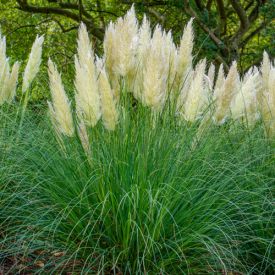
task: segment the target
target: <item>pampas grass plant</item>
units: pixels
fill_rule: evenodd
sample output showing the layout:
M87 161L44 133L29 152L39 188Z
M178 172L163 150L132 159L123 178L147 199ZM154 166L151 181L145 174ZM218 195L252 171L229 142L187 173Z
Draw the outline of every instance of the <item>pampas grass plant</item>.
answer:
M0 158L0 263L8 273L75 274L271 274L274 270L273 254L274 244L274 140L273 133L274 117L274 65L265 52L261 69L253 68L243 77L239 75L235 61L226 76L221 65L215 78L215 69L211 64L207 72L207 60L201 60L195 65L192 57L193 39L192 20L186 25L180 46L175 46L171 32L165 32L159 25L151 32L149 21L145 17L140 27L133 6L126 16L107 26L104 43L104 56L95 58L86 27L81 23L78 35L78 47L75 61L75 100L68 99L60 74L51 60L48 64L49 84L52 99L47 110L35 113L26 109L25 119L21 121L20 134L18 134L18 121L12 117L18 111L0 108L0 147L4 153ZM267 105L271 110L268 114Z

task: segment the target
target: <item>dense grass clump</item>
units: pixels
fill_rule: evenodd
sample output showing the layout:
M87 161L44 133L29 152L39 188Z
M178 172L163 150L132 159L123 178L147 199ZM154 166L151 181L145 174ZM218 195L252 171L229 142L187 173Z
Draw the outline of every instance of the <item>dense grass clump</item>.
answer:
M115 131L109 132L101 125L89 130L89 148L84 150L79 137L57 139L47 118L31 112L27 114L18 138L13 137L13 122L1 129L1 145L10 144L9 152L5 156L1 171L1 215L1 249L3 264L12 255L19 263L21 258L28 259L26 263L13 266L12 272L30 269L45 273L68 271L84 274L193 274L232 272L250 274L272 274L272 262L274 235L273 197L275 176L274 167L274 144L265 138L261 123L252 130L231 122L218 128L210 126L203 131L198 140L197 125L177 122L167 109L160 115L154 115L146 108L139 105L133 108L130 100L125 100L121 111L123 115Z
M261 68L252 68L241 78L235 61L226 76L221 65L216 75L213 63L206 74L207 62L201 59L194 67L192 52L193 39L192 20L186 26L179 47L174 44L171 33L157 26L152 33L149 21L145 18L140 26L133 7L126 15L108 26L103 44L104 55L99 57L94 54L85 24L80 24L75 68L74 95L74 101L67 92L58 69L52 61L48 61L49 87L52 100L45 106L30 106L31 83L38 71L41 59L43 37L36 37L23 78L22 96L16 97L18 66L10 73L5 51L5 39L0 39L1 61L7 67L0 78L0 151L0 273L9 274L209 274L274 274L274 215L275 147L274 139L275 127L274 112L275 108L275 66L265 52Z

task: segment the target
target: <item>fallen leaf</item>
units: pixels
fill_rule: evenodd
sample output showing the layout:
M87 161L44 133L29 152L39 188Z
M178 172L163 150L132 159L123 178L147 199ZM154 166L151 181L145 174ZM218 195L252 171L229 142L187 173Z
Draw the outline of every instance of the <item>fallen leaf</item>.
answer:
M52 254L56 257L60 257L65 255L65 252L56 252Z
M38 262L35 262L35 265L41 268L43 268L45 266L44 262L40 261L36 261Z

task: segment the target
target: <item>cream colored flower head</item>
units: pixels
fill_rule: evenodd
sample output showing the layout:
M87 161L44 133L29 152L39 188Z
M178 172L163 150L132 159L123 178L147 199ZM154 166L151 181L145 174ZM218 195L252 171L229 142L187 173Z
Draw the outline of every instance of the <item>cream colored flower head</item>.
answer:
M104 65L103 60L98 58L96 63L97 67L98 75L98 79L99 91L101 99L102 117L103 124L107 130L111 131L115 130L115 128L118 122L119 114L117 109L116 102L114 96L114 94L111 88Z
M218 79L217 81L214 93L214 97L216 108L213 119L216 123L220 124L224 123L227 118L229 117L230 113L230 105L234 96L238 93L241 86L241 84L239 74L237 69L237 65L236 61L234 61L231 66L227 76L225 80L218 83ZM219 75L218 78L219 80ZM222 75L221 78L222 79Z
M106 59L106 67L109 74L116 74L125 77L129 74L134 70L136 65L136 61L135 57L138 45L138 24L135 13L134 4L131 8L123 18L119 18L116 22L109 25L106 30L104 42L104 47Z
M14 98L15 97L18 78L19 68L20 66L18 62L15 63L12 68L11 73L10 70L9 60L6 56L6 42L5 37L2 38L0 33L0 105L6 102L10 103Z
M94 54L87 30L85 25L81 23L78 34L78 41L77 56L75 56L75 86L76 92L75 96L77 116L78 114L79 119L84 121L86 125L91 126L95 126L100 118L101 114L100 97L98 90L98 86L96 73L96 69L94 59Z
M38 73L41 62L42 50L42 46L44 41L44 37L43 35L41 36L37 36L35 41L32 46L31 52L29 56L28 62L25 69L23 76L23 80L22 91L23 93L27 91L27 90L30 86L33 80L37 74Z
M56 68L53 62L49 58L48 64L49 84L52 98L52 102L48 102L49 108L50 113L52 121L57 132L63 134L67 136L73 136L74 132L74 127L72 115L71 111L70 102L66 94L64 87L62 83L61 77Z
M185 78L187 74L192 68L192 63L193 55L192 57L194 35L192 26L193 22L193 18L191 18L188 23L184 29L183 33L178 50L178 55L176 69L176 85L180 87L181 89Z
M186 100L184 107L184 118L188 121L195 121L200 118L206 106L208 98L207 97L207 91L205 88L204 76L206 67L206 59L203 59L198 63L196 67L193 75L193 79L191 83L190 88L187 95Z

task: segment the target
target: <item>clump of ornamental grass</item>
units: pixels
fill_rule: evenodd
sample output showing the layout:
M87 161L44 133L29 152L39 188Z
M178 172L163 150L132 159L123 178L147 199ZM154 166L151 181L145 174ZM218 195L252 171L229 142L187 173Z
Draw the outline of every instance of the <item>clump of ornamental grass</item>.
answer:
M180 46L175 46L170 32L165 32L159 25L151 32L149 21L145 18L139 27L132 7L125 17L109 25L106 31L104 43L104 56L95 58L86 28L82 24L79 31L78 52L75 63L76 75L75 86L76 92L75 101L77 107L69 112L75 119L75 137L61 132L65 124L55 128L58 133L58 143L62 145L59 154L55 148L47 156L52 156L42 174L41 178L48 178L47 173L54 177L42 186L46 200L58 207L56 219L45 231L65 245L66 252L72 258L63 261L84 259L79 268L84 272L119 272L133 274L156 273L176 274L180 273L223 272L264 272L272 269L270 248L273 241L273 230L270 192L273 175L269 165L274 162L272 147L264 137L263 127L259 121L260 113L258 99L264 72L255 68L251 69L242 79L239 75L235 61L227 74L220 68L215 82L215 69L211 65L206 74L206 60L201 60L194 68L192 60L193 33L191 20L185 29ZM50 79L53 106L59 102L64 93L54 93L54 86ZM65 121L66 111L50 116L60 121ZM40 172L39 164L45 158L40 154L35 162ZM268 77L268 87L264 92L269 94L272 80ZM257 239L262 240L255 245ZM256 204L250 207L252 201Z
M174 45L171 32L165 32L159 25L152 31L146 17L139 26L133 6L126 16L109 25L105 35L103 57L95 57L86 27L82 23L79 30L77 54L75 58L75 96L73 105L66 94L61 77L55 65L49 60L49 84L52 98L49 107L51 124L44 115L38 124L33 114L27 112L20 131L20 137L10 149L5 161L9 168L5 174L5 179L12 178L15 183L4 195L5 199L0 210L3 214L2 227L6 222L5 235L0 242L4 262L12 255L20 264L20 271L29 270L45 273L56 273L69 272L95 274L121 273L126 274L183 274L224 273L265 274L273 271L272 252L274 240L273 193L274 177L274 143L272 139L273 111L267 112L267 106L273 109L274 66L265 53L261 69L253 68L243 77L239 76L236 63L232 64L226 76L221 65L215 81L215 69L210 64L208 72L206 59L193 64L192 52L193 40L192 19L186 26L179 46ZM16 264L9 272L18 272ZM9 201L17 202L10 206Z
M138 105L133 112L132 103L125 92L120 100L125 111L114 131L109 131L102 125L82 128L72 137L63 136L62 148L51 129L50 121L45 120L36 125L31 114L27 114L21 133L25 136L18 146L13 147L8 158L14 167L10 166L10 175L16 170L14 176L16 196L10 194L16 203L10 204L6 200L1 211L8 214L9 225L4 239L0 242L5 259L12 254L19 262L22 258L30 261L21 265L22 270L30 268L39 272L60 273L64 272L89 273L158 274L192 274L229 272L265 274L272 271L272 251L274 231L272 196L274 178L272 145L264 136L263 126L259 125L251 132L237 124L231 124L231 132L225 127L209 127L196 145L192 146L198 127L188 122L175 123L174 117L166 107L162 116L152 115L150 109Z

